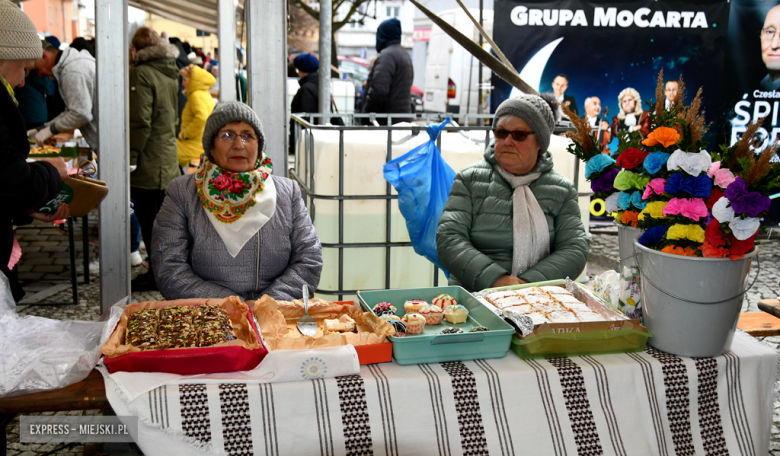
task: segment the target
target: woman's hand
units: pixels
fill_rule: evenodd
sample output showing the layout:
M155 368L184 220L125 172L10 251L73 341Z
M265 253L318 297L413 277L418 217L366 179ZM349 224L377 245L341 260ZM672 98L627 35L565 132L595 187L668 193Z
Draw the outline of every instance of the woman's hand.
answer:
M524 284L528 282L516 277L509 275L502 275L492 286L492 288L502 287L516 285Z
M28 214L31 218L42 221L47 223L56 221L57 220L63 220L69 218L69 204L62 203L54 213L50 213L30 212Z

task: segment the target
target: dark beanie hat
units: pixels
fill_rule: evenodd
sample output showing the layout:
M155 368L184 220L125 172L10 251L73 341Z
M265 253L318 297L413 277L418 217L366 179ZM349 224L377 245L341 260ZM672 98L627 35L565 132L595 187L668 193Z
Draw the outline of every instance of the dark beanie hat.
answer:
M396 18L392 18L384 21L378 26L376 37L376 46L377 52L380 52L392 42L401 40L402 33L401 22Z
M299 70L306 73L310 73L318 70L319 66L319 62L317 58L313 55L309 53L303 53L294 58L293 65Z

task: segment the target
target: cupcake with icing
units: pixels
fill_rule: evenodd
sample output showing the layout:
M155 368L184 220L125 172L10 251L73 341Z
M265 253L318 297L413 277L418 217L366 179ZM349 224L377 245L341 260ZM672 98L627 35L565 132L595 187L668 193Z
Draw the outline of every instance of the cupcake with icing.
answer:
M395 314L397 309L391 303L387 302L380 302L374 306L372 310L376 315L381 316L387 314Z
M448 322L456 324L464 323L467 319L469 312L467 308L462 305L457 304L455 305L449 306L443 311L444 317Z
M450 306L459 304L456 299L450 295L446 294L440 294L434 298L431 302L431 304L435 305L441 308L441 309L445 309Z
M418 311L429 303L424 300L407 300L404 304L404 311L406 314L420 312Z
M386 314L379 315L379 318L388 322L397 321L401 321L401 318L394 314L390 313Z
M419 311L425 318L427 325L437 325L441 324L443 317L443 312L440 307L435 305L430 304L421 308Z
M423 332L426 322L425 317L418 313L408 313L404 316L403 321L406 325L406 334L420 334Z

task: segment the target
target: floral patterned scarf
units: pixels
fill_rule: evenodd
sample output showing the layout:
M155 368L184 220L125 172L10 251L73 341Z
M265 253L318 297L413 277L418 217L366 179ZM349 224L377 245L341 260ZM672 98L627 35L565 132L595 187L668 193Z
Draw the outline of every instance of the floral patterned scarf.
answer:
M264 152L258 159L252 171L240 173L229 171L221 168L209 157L202 155L200 164L195 175L195 179L198 196L207 216L231 255L236 257L247 241L257 233L273 216L276 206L276 193L274 184L271 178L272 162Z
M266 181L272 170L272 163L270 158L265 154L259 157L252 171L240 173L236 172L231 172L220 167L209 157L204 154L201 158L201 162L197 169L196 176L196 184L200 201L204 208L222 223L233 223L240 219L248 210L256 204L256 197L263 191Z

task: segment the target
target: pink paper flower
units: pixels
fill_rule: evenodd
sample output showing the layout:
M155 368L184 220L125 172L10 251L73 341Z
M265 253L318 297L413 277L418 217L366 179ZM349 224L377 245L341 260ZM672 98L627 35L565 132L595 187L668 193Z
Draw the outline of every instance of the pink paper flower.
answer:
M714 178L716 173L720 168L721 162L719 161L715 161L717 162L713 162L707 172L707 174L710 178Z
M728 169L719 169L715 174L713 180L715 185L725 190L736 178L732 172Z
M664 193L664 189L666 184L666 179L661 178L657 178L650 181L645 189L642 199L648 199L654 193L660 195Z
M699 221L699 219L708 217L708 211L705 203L702 199L694 198L690 199L686 198L672 198L663 209L663 214L666 218L671 215L681 215L689 218L695 221Z

